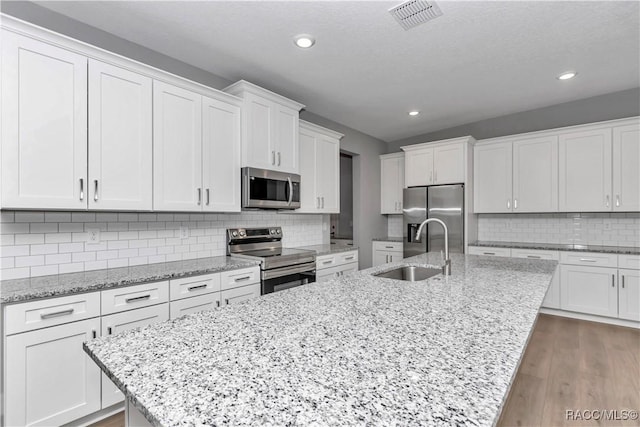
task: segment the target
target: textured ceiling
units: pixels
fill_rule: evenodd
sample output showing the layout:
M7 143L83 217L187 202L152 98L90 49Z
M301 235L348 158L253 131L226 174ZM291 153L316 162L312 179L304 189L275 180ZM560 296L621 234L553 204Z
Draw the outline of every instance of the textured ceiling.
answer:
M384 140L389 141L489 118L640 86L640 2L533 2L523 1L501 2L438 2L444 15L406 32L386 10L401 2L375 1L206 2L85 1L65 2L45 1L37 4L231 80L245 79L304 103L310 111ZM308 32L317 38L316 46L304 52L293 45L292 36ZM555 79L559 72L575 69L580 74L575 79L562 82ZM421 110L419 117L411 118L405 113L412 109Z

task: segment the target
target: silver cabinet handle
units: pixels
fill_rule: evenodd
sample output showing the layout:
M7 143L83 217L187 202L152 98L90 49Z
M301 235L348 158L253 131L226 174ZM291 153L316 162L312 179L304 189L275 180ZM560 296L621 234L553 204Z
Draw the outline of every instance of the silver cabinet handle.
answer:
M206 205L208 206L210 203L210 190L208 187L206 190Z
M321 197L322 205L323 210L325 206L324 200L324 196Z
M97 338L97 334L96 330L92 330L92 337L93 339Z
M542 257L538 256L532 255L527 255L527 258L535 259L539 259Z
M320 197L317 197L317 207L319 210L320 206Z
M591 262L593 263L598 261L594 259L592 259L584 258L580 258L579 261L582 262Z
M280 166L281 164L281 152L278 152L277 154L278 160L277 165Z
M612 274L612 287L615 287L615 274Z
M207 287L207 284L201 284L203 285L199 285L188 287L187 290L190 291L194 291L199 289L203 289Z
M225 299L225 305L229 305L229 299Z
M202 190L203 189L199 188L197 190L197 196L198 200L197 201L197 205L201 205L202 201Z
M84 179L82 178L79 179L80 183L80 200L82 201L84 198Z
M346 257L345 260L350 260L354 259L354 256L349 256L351 257Z
M216 302L216 306L219 307L220 307L220 301L217 300Z
M609 195L606 195L606 201L605 206L608 207L609 207L610 202L609 199Z
M325 262L324 260L322 264L325 265L332 263L333 263L333 260L326 260Z
M125 301L127 303L135 302L139 301L146 300L150 299L151 295L149 294L145 295L136 297L126 298Z
M275 151L272 151L272 165L275 165Z
M249 276L245 276L237 278L234 279L235 282L243 281L248 280L251 278L250 274Z
M495 255L495 252L483 252L484 255Z
M55 317L63 316L72 314L74 312L74 308L70 308L68 309L56 312L48 313L41 313L40 316L41 319L47 319Z
M108 327L107 329L108 335L112 335L113 329L112 331L112 327Z
M514 198L514 209L517 209L517 199Z
M616 207L619 207L620 205L620 199L619 195L616 195Z
M625 288L625 276L623 275L621 276L622 282L622 288Z
M385 248L389 249L393 249L393 246L385 246Z
M94 180L94 201L97 202L98 200L98 180Z
M510 199L507 199L507 209L511 209L511 204Z

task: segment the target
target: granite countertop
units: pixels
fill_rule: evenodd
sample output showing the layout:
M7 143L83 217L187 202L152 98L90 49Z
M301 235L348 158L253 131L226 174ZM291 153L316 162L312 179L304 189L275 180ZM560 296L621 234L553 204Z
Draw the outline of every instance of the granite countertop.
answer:
M587 245L565 244L541 243L524 243L512 242L490 241L479 241L469 244L469 246L499 247L504 248L529 249L550 250L564 251L587 252L608 253L619 254L640 255L640 247L609 246Z
M384 237L379 237L371 239L374 241L396 242L403 242L403 237L399 237L383 236Z
M319 245L303 246L295 248L300 249L311 250L316 252L316 256L326 255L334 253L339 253L344 252L355 251L359 250L357 246L346 245L328 244L323 244Z
M86 342L83 348L100 366L153 425L173 426L184 425L467 425L480 426L496 424L557 263L553 261L493 258L452 254L452 275L413 283L373 277L371 273L384 271L399 265L439 265L440 253L431 253L349 274L338 279L282 291L216 310L188 315L174 320Z
M29 278L0 281L0 303L4 304L9 303L23 302L36 299L54 297L150 282L238 269L258 264L257 262L224 256L214 257L119 268L99 270Z

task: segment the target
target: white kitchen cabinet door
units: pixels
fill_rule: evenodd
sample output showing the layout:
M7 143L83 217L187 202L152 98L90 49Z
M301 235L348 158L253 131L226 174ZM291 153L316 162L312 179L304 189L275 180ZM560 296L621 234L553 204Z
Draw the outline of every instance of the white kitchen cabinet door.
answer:
M244 125L243 146L244 165L257 168L271 169L275 169L276 165L276 150L274 138L276 132L273 126L275 119L275 107L273 103L263 98L248 93L244 95L243 127Z
M238 303L257 297L261 295L260 283L230 289L222 290L220 294L221 304L226 305L234 304Z
M560 297L561 299L560 290L560 268L558 267L555 272L544 299L542 305L542 307L557 309L561 308L560 307Z
M316 137L315 133L307 130L301 126L300 129L299 139L300 161L299 160L301 181L300 188L300 201L301 207L295 211L304 213L313 212L319 212L321 206L317 188L316 177Z
M513 212L558 212L558 137L554 136L544 137L513 141Z
M474 213L489 213L512 212L512 141L499 143L474 146Z
M446 184L465 183L465 160L464 152L465 144L459 143L457 144L449 144L433 148L433 167L434 171L433 179L433 183L439 185Z
M202 95L158 81L153 81L154 95L154 117L153 121L154 137L153 156L154 174L154 209L168 211L201 211L203 198L202 179Z
M202 155L203 193L203 210L217 212L240 212L240 198L241 194L240 183L241 117L241 111L240 107L203 96L203 118Z
M567 265L560 265L561 293L561 309L570 311L612 317L618 317L618 311L617 268L591 267Z
M276 160L275 169L283 172L299 174L299 144L298 140L299 124L299 112L285 106L274 104L275 116L275 133L273 142L273 146L276 151Z
M316 139L316 186L318 195L321 199L321 211L324 213L340 213L340 145L338 140L321 136Z
M619 269L619 276L619 318L628 320L640 321L640 270Z
M402 213L402 204L404 181L404 157L401 153L396 155L385 155L381 156L381 214L397 214Z
M636 124L633 125L613 127L613 210L618 211L640 211L640 125Z
M158 323L169 319L169 304L166 303L128 311L105 316L101 317L101 332L102 336L106 336L129 330L146 326L154 323ZM102 408L106 408L124 400L124 396L115 384L102 372Z
M170 318L173 319L189 314L204 311L212 310L220 306L220 291L207 294L188 298L184 298L179 300L170 302Z
M89 174L88 193L90 209L113 210L152 210L153 183L152 112L152 79L130 71L94 60L89 60L89 138L88 142L89 158Z
M385 264L389 262L389 256L388 252L381 251L376 249L373 253L373 267Z
M432 185L434 182L434 152L433 148L423 148L423 149L407 151L405 153L405 183L406 187Z
M608 211L612 210L613 201L611 197L612 185L612 155L611 128L563 134L559 138L559 210L563 212Z
M86 209L88 193L87 170L87 59L74 53L2 29L1 114L2 128L1 152L1 205L3 209L15 208L64 209Z
M80 321L9 336L6 339L6 366L12 367L6 370L5 387L5 426L44 426L61 425L100 410L100 369L84 351L82 345L100 332L100 318L93 318Z

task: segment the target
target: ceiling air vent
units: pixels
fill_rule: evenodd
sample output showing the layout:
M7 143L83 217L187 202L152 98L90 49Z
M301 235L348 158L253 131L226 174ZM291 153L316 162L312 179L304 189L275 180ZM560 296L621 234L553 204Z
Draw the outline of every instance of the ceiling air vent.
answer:
M423 0L410 0L390 9L389 12L404 29L408 30L423 23L436 18L442 15L442 12L435 2L430 2Z

